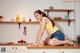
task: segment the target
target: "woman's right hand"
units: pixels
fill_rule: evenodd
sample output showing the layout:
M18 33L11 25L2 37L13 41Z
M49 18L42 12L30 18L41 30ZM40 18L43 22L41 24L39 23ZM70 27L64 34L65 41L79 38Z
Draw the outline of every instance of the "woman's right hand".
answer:
M31 45L37 46L38 44L39 43L34 43Z

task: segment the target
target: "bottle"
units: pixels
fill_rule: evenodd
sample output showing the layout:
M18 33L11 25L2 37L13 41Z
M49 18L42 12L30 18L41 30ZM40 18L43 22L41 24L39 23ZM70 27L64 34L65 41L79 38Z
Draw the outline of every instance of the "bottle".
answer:
M16 22L20 22L20 16L18 14L16 17Z
M29 19L29 23L30 22L33 20Z

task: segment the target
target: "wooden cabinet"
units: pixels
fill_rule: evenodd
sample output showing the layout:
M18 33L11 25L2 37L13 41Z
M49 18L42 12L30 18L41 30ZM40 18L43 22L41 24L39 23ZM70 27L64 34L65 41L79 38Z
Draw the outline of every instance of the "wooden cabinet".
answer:
M29 53L59 53L59 49L29 49Z
M60 49L60 53L80 53L80 49Z

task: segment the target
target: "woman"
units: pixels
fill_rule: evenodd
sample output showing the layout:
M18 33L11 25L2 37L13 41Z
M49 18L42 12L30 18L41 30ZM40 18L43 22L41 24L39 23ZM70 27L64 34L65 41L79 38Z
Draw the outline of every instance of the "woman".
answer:
M59 45L68 43L68 44L72 45L72 43L68 40L64 40L65 37L64 36L63 32L60 30L59 29L55 24L53 21L53 20L50 19L45 13L40 10L36 10L34 13L35 18L40 22L40 26L39 30L37 34L37 38L35 43L32 45L39 45L41 39L45 29L46 31L47 29L48 34L50 34L49 38L47 40L45 39L44 43L50 45Z

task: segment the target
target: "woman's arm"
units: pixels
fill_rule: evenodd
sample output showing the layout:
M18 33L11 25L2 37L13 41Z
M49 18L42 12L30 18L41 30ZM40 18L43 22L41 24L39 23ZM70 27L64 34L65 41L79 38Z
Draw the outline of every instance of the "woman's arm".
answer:
M40 22L38 33L37 31L36 42L34 43L37 43L38 39L38 35L41 29L41 24Z
M45 17L44 19L43 17L42 22L40 22L40 28L37 35L36 45L38 45L39 44L41 39L44 32L44 30L46 22Z

